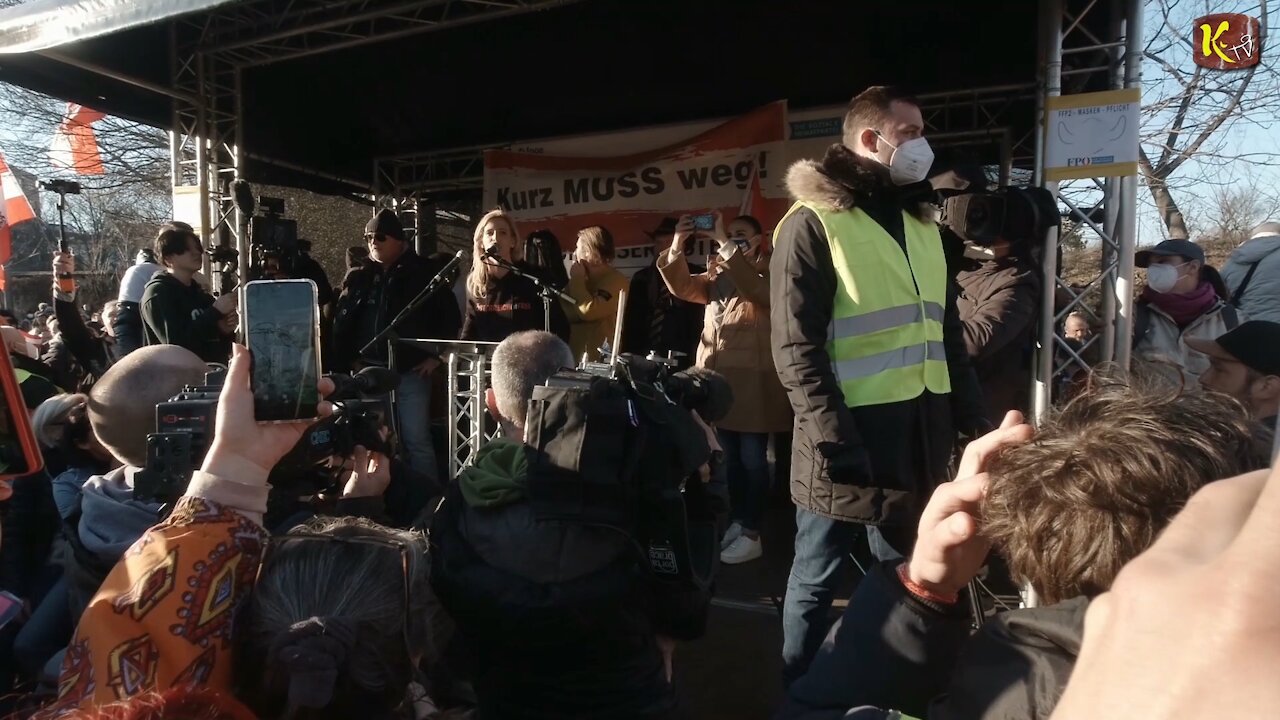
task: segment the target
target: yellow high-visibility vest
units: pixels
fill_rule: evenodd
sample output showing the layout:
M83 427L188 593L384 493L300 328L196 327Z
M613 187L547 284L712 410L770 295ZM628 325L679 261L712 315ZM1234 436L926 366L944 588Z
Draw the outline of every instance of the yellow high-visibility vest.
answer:
M807 206L822 223L828 239L837 280L832 322L828 331L827 350L847 406L857 407L904 401L920 396L926 389L939 395L951 392L943 335L943 319L947 293L947 269L937 226L902 212L907 253L891 235L861 209L837 211L798 202L787 214Z

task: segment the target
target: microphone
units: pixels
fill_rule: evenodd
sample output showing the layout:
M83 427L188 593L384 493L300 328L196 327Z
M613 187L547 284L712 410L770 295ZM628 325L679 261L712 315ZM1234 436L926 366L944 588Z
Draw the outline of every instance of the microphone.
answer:
M488 257L503 259L496 244L484 246L483 256Z
M231 188L234 206L242 213L247 216L253 215L256 208L256 200L249 182L242 179L236 179L231 184Z
M386 368L371 366L363 369L354 375L350 375L339 373L331 373L327 375L335 384L335 391L325 398L331 401L338 401L358 398L363 395L384 395L397 389L400 382L399 374Z
M466 257L468 253L464 250L459 250L454 255L441 269L432 280L431 285L440 282L452 282Z

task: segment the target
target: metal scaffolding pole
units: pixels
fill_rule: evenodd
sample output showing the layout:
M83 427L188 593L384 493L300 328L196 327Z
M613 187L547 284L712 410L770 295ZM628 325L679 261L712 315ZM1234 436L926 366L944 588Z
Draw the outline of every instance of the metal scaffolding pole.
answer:
M1038 424L1050 408L1058 337L1056 332L1055 309L1058 269L1059 228L1055 227L1048 231L1044 239L1042 262L1042 291L1038 350L1033 371L1032 411L1034 422ZM1058 183L1045 180L1044 164L1045 130L1048 125L1048 98L1060 95L1061 89L1063 0L1045 0L1041 5L1041 44L1043 56L1043 74L1041 80L1041 92L1037 100L1037 132L1035 144L1034 182L1056 194Z
M1134 304L1133 281L1137 235L1137 195L1139 178L1135 175L1120 179L1120 197L1119 220L1120 245L1116 279L1116 293L1118 304L1118 313L1115 324L1117 337L1124 339L1116 344L1115 361L1121 368L1129 369L1132 344L1129 340L1133 332ZM1126 9L1125 28L1126 51L1125 56L1124 83L1126 88L1141 88L1141 68L1143 49L1143 0L1125 0Z

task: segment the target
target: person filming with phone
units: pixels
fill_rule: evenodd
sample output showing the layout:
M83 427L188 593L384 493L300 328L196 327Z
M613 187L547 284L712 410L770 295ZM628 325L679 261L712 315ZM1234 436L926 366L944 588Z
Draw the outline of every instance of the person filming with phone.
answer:
M775 370L770 345L768 250L760 222L747 214L734 219L726 226L719 212L714 213L710 234L719 250L710 256L706 272L692 272L682 249L695 233L695 221L691 216L680 217L670 248L657 259L657 267L673 298L707 307L695 365L723 374L733 388L735 403L729 414L717 423L718 436L726 454L724 466L731 498L733 522L722 539L721 563L735 564L757 559L764 554L759 534L769 489L768 434L790 431L792 421L791 408Z
M227 293L215 299L194 280L203 263L203 246L191 226L183 222L173 221L162 226L154 243L155 252L166 272L156 274L146 285L141 304L145 345L173 344L186 348L206 362L226 363L230 356L232 338L238 321L236 293Z

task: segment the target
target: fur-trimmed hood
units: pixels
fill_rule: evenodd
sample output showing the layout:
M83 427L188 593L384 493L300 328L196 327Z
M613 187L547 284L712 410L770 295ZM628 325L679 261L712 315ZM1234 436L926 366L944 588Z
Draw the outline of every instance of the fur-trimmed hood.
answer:
M934 220L929 201L932 197L932 187L925 181L905 186L894 186L885 173L879 170L875 161L858 156L843 144L837 143L828 147L822 161L802 160L792 165L787 172L786 183L788 191L795 200L831 210L847 210L859 207L889 203L897 204L923 222Z

